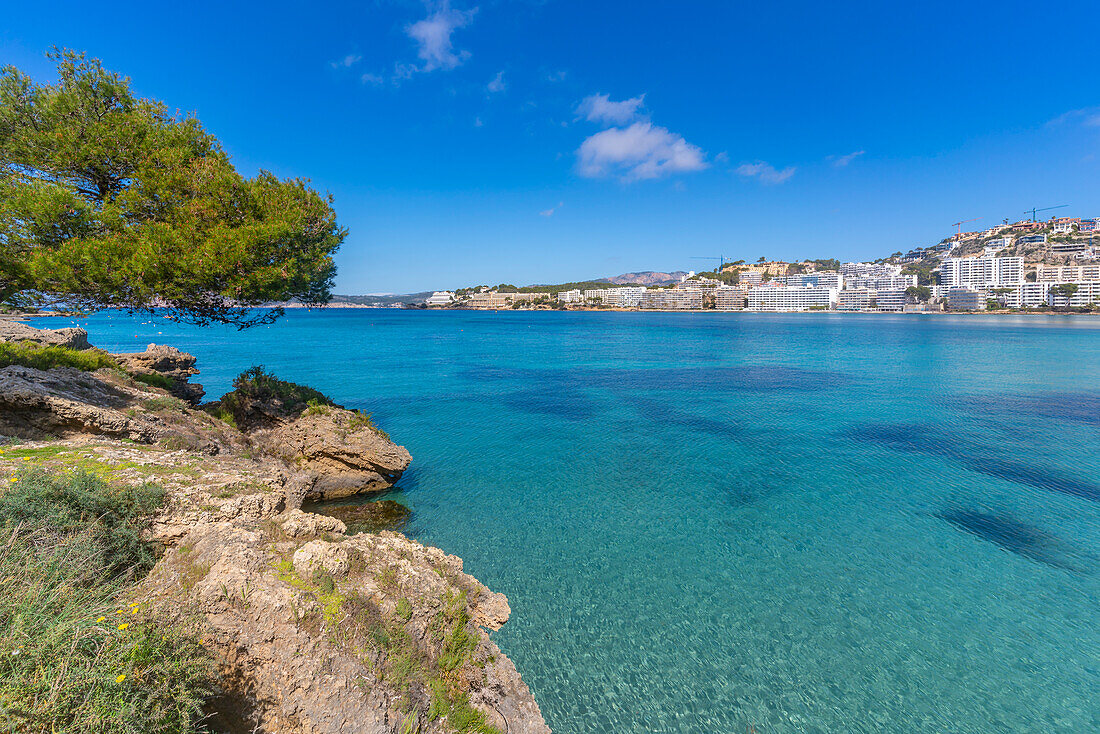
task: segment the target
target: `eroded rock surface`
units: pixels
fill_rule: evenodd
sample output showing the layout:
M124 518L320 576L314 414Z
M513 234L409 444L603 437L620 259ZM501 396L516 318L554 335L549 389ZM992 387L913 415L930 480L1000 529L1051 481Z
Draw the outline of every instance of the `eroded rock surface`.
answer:
M373 428L365 418L358 413L340 408L327 406L319 410L306 410L299 416L281 419L274 427L256 429L248 435L262 449L316 475L315 479L304 495L307 500L332 499L390 488L412 462L409 452Z
M205 393L201 385L189 383L189 379L200 372L195 367L197 359L192 355L167 345L149 344L144 352L132 353L121 353L112 355L128 373L142 375L159 375L169 380L170 384L167 389L174 395L193 404L197 405Z
M38 329L16 321L0 320L0 341L6 341L15 342L28 341L45 346L60 346L78 350L90 349L90 345L87 338L87 333L84 329L75 327L56 329Z

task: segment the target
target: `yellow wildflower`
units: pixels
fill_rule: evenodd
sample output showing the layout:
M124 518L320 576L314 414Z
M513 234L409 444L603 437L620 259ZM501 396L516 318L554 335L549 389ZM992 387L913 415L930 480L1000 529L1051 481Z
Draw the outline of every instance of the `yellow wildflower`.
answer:
M128 628L130 624L126 623L125 623L118 625L118 630L124 630Z
M126 679L126 675L124 674L120 674L120 675L116 677L116 683L121 683Z
M104 616L100 616L96 621L96 623L101 623L105 621L106 619L106 617Z
M133 607L139 606L140 602L133 602L128 606Z
M131 615L136 615L138 611L138 609L136 608L131 609Z

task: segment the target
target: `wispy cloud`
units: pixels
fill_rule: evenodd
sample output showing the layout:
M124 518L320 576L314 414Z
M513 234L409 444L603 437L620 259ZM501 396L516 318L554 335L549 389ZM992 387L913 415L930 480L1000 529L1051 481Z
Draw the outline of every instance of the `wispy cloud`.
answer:
M857 158L865 154L865 150L861 150L843 155L831 155L827 157L834 167L845 167Z
M1048 126L1057 126L1070 124L1075 125L1080 125L1088 127L1100 127L1100 107L1094 106L1068 111L1050 120L1045 124Z
M639 115L638 111L644 103L644 95L615 102L606 94L594 94L583 99L575 110L577 115L593 122L620 125L636 119Z
M381 85L384 81L383 77L377 74L368 72L361 75L361 80L364 84L368 84L376 86Z
M333 69L350 67L362 59L362 55L350 54L337 61L330 62Z
M414 67L415 71L428 72L440 69L448 70L457 67L469 57L469 52L462 50L456 51L452 41L452 35L456 29L468 26L478 8L463 11L452 9L448 0L442 0L426 18L406 26L406 34L417 43L417 54L422 63L419 67Z
M750 163L743 163L736 169L736 173L745 177L756 178L765 184L773 185L782 183L789 179L795 172L796 168L792 166L781 169L777 169L771 164L761 161Z
M539 215L543 217L552 217L556 210L560 208L564 205L563 202L559 202L556 207L553 207L539 212Z
M487 85L486 88L489 93L498 93L504 91L507 87L507 85L503 78L504 71L500 71L496 75Z
M593 178L616 177L625 182L656 178L672 174L702 170L708 166L703 150L665 128L639 121L626 128L611 128L595 134L584 140L577 152L577 169L581 176Z

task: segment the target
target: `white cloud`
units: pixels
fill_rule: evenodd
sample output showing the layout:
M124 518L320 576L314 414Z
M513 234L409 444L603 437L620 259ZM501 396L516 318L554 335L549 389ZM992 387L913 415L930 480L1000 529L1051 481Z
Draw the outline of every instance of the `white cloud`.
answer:
M475 117L474 124L474 126L478 128L482 127L484 123L480 117Z
M417 57L424 63L414 70L427 72L439 69L454 69L470 56L466 51L455 51L451 37L454 31L469 24L477 10L461 11L452 9L448 0L443 0L428 17L407 26L405 30L408 36L418 44ZM397 74L401 76L401 66Z
M350 54L338 61L331 62L332 68L350 67L362 59L361 55Z
M637 118L639 109L644 103L645 94L618 102L610 100L608 94L594 94L583 99L576 109L576 114L590 121L611 124L625 124Z
M552 82L560 82L564 81L567 75L567 71L563 70L548 72L545 77L547 81Z
M737 174L747 177L757 177L762 183L769 184L779 184L784 182L790 178L795 172L795 167L787 167L780 170L765 162L759 161L752 163L743 163L736 170Z
M361 75L361 81L365 84L369 84L377 86L382 84L385 80L379 75L368 72Z
M487 85L486 90L491 93L496 93L504 91L507 87L507 86L503 79L504 71L500 71L496 75Z
M563 202L559 202L556 207L545 210L539 212L539 215L545 217L552 217L556 210L560 208L564 205Z
M851 163L856 158L865 154L864 149L847 154L838 156L834 155L828 156L827 160L831 161L835 167L844 167Z
M683 137L648 122L636 122L626 128L611 128L595 134L584 140L577 152L579 174L594 178L616 176L625 182L655 178L671 174L701 170L707 167L704 152L698 147L687 142Z
M1098 113L1089 115L1084 121L1083 124L1089 127L1100 127L1100 113Z

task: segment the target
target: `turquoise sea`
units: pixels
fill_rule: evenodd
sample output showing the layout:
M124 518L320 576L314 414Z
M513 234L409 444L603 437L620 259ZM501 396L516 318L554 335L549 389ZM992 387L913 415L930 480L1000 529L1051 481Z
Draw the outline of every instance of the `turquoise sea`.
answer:
M141 350L149 342L170 343L197 355L209 396L226 391L234 374L256 363L367 412L412 453L414 464L391 496L414 510L410 535L463 557L468 571L510 599L514 617L494 637L531 687L556 733L1100 732L1100 318L1035 317L395 311L291 311L277 324L244 332L177 326L163 319L100 314L82 322L95 344L111 350Z

